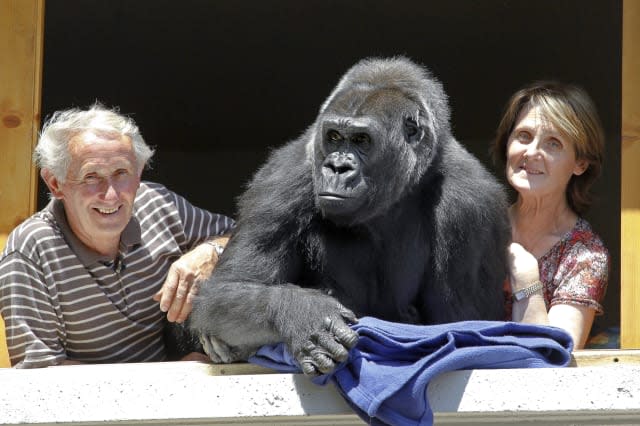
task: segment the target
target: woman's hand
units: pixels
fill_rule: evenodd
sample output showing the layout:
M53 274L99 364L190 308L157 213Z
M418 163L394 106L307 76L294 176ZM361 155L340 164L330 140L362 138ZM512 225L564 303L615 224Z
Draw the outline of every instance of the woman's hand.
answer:
M520 244L514 242L509 245L511 277L511 286L514 293L530 286L539 280L539 268L537 259Z

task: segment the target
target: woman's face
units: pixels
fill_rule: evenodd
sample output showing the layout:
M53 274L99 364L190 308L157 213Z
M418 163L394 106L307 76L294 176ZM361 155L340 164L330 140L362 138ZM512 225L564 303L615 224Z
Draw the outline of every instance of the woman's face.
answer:
M558 195L564 194L570 178L574 175L580 175L586 170L588 163L584 160L576 160L574 143L560 133L553 123L547 119L539 107L535 106L521 111L507 144L507 152L506 173L508 182L520 195L533 196Z

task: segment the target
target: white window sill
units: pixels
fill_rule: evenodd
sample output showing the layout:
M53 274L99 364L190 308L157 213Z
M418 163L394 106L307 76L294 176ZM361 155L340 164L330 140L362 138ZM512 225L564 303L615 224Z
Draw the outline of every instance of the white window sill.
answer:
M333 386L316 386L302 375L274 374L249 364L213 365L195 362L67 366L33 370L0 369L0 424L36 424L77 425L109 424L182 425L220 424L363 424L344 401ZM428 393L437 424L512 424L520 422L538 422L546 424L640 424L640 355L617 357L613 363L599 356L595 362L588 355L584 366L576 368L546 369L476 370L451 372L441 375L431 383Z

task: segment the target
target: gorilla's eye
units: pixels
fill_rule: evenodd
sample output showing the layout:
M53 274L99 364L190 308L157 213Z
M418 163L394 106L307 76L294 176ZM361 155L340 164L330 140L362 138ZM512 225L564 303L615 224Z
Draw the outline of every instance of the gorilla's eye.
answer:
M351 139L354 144L359 145L368 145L370 142L370 137L368 134L364 133L359 133L354 135Z
M407 118L405 122L406 131L408 136L411 137L417 135L419 129L418 128L416 121L412 118Z
M405 135L407 142L412 143L419 141L422 137L422 130L415 119L411 117L407 117L404 121L404 129Z
M337 142L343 139L342 138L342 137L339 132L338 132L334 130L329 130L327 133L327 137L328 141L333 142Z

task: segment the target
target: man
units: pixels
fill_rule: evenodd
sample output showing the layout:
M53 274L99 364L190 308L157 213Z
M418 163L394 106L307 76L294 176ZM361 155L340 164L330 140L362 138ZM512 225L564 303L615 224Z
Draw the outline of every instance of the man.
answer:
M164 311L168 320L180 323L187 318L201 278L211 273L233 224L230 218L194 207L188 201L158 184L141 181L141 173L154 152L144 141L134 121L97 104L86 110L74 109L55 113L43 128L33 157L53 198L47 206L14 229L0 258L0 312L5 322L8 347L13 367L27 368L76 363L135 362L167 360L163 338Z

